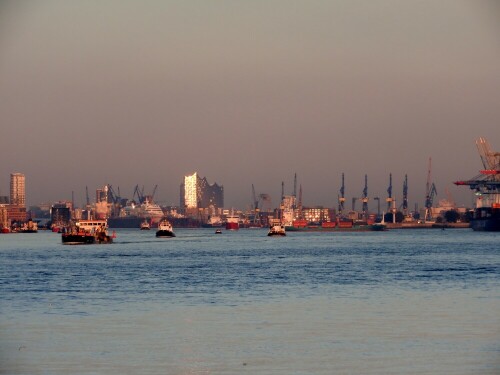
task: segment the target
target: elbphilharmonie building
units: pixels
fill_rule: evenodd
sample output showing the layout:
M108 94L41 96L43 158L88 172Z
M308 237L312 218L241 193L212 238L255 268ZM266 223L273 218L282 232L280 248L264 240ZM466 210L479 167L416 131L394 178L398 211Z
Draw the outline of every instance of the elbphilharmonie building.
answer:
M224 193L223 186L216 183L210 185L205 177L201 178L198 175L196 171L195 173L184 177L184 181L180 187L180 206L185 209L202 208L208 208L211 206L218 208L224 207Z

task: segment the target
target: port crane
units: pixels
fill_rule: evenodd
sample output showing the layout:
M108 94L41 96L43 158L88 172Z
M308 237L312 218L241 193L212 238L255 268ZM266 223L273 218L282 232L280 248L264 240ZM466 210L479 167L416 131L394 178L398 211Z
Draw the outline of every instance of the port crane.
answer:
M431 158L429 158L428 170L426 186L426 196L425 205L426 209L425 214L425 218L424 216L425 221L431 221L432 219L432 214L431 210L433 203L433 201L436 194L437 196L437 191L434 183L432 182L431 184Z
M493 152L487 140L482 137L476 140L476 143L484 169L480 171L480 174L468 180L462 181L456 181L455 184L459 186L468 185L470 189L475 190L477 196L486 195L499 199L500 179L500 152ZM499 201L491 203L500 203Z
M144 192L144 185L141 190L140 188L139 190L139 185L136 185L134 190L133 199L134 197L134 200L137 195L138 203L141 204L143 203L145 199Z
M406 216L407 212L408 206L408 181L406 173L405 175L405 179L403 185L403 199L402 206L403 212Z
M345 195L344 197L345 190L344 177L344 173L342 173L342 184L340 190L340 195L338 199L338 212L340 216L343 213L345 200ZM354 204L353 205L354 207Z
M135 198L137 195L138 202L141 204L145 202L147 200L151 202L154 198L158 185L154 186L152 194L148 195L144 195L144 185L141 190L140 188L139 190L139 185L136 185L134 191L133 197Z
M366 217L366 215L368 211L368 195L367 197L368 191L367 180L367 176L365 173L365 185L363 190L362 201L363 205L362 206L362 211L363 217Z
M260 193L262 194L259 194L259 199L261 203L259 206L263 208L261 209L268 213L271 212L272 208L271 198L269 194L264 193Z
M110 183L107 186L109 194L108 197L112 204L113 215L116 216L118 215L120 210L123 203L123 199L120 197L119 193L117 194ZM118 190L119 192L119 187Z
M387 208L386 212L390 212L391 208L391 205L393 201L392 194L392 173L390 173L389 180L389 185L387 190L388 196L386 199L387 204Z

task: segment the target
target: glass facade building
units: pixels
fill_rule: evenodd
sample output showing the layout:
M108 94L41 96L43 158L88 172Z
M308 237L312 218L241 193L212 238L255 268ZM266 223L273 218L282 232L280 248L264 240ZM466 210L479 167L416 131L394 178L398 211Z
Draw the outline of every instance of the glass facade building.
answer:
M10 204L15 205L22 207L26 207L25 184L25 175L21 173L11 173L10 178Z
M196 172L195 173L184 177L184 181L181 185L180 190L180 207L187 209L196 209L213 207L220 208L224 207L224 193L223 186L216 183L210 185L205 177L200 178Z

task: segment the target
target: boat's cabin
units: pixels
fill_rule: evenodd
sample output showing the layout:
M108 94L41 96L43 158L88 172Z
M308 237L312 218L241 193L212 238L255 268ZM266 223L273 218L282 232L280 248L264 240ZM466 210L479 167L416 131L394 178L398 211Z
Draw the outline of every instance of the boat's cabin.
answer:
M105 220L83 220L77 222L76 225L78 228L84 231L93 232L100 230L107 229L107 221Z

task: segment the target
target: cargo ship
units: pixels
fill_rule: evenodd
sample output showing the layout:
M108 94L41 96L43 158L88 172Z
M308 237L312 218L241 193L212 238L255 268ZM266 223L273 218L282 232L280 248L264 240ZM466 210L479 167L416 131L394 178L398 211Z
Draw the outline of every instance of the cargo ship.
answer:
M480 207L475 209L474 212L473 217L470 222L470 227L475 231L500 231L500 203L494 203L489 207Z
M156 225L164 215L163 211L160 206L151 201L145 200L143 204L137 205L133 203L122 208L118 216L108 218L108 224L110 228L138 228L146 220L148 220L151 226Z
M469 180L461 181L456 181L454 185L463 186L467 186L476 193L476 206L469 226L475 231L500 231L500 194L499 190L500 184L500 152L493 152L490 147L489 143L483 138L479 138L476 143L484 168L479 175Z

